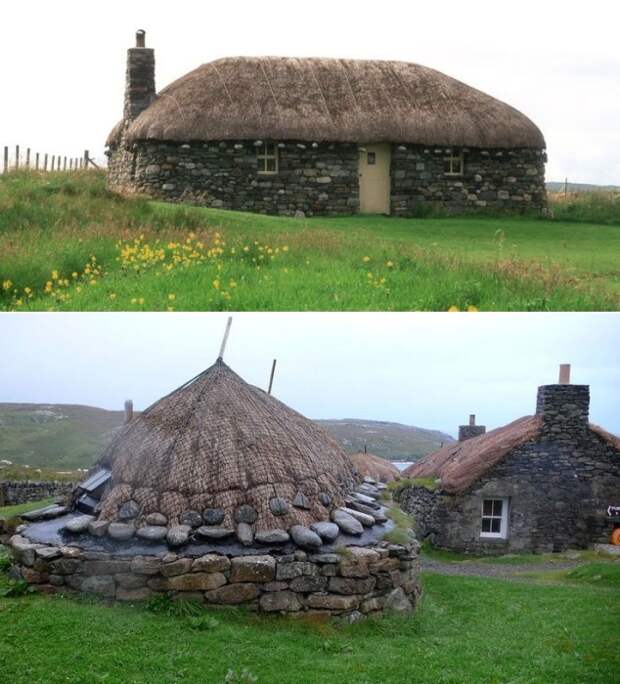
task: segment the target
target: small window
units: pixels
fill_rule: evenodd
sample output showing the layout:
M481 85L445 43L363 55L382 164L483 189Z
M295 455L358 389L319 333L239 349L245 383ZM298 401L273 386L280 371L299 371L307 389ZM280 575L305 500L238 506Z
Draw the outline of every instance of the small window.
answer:
M444 159L444 175L449 176L462 176L464 172L464 155L462 151L456 154L452 154Z
M508 498L498 498L496 499L483 499L482 504L481 530L480 537L503 538L507 538L508 514Z
M367 164L370 165L375 165L376 163L376 153L374 152L368 152L367 155Z
M261 174L276 174L278 171L278 148L276 143L264 143L257 147L258 173Z

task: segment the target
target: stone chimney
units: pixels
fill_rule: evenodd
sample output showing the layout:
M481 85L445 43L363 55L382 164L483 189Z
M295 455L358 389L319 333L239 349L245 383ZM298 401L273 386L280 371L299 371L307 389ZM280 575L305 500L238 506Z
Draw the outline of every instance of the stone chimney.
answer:
M475 414L470 414L469 419L469 424L459 426L458 441L461 442L483 434L486 432L486 426L480 425L476 425L476 418Z
M125 423L129 423L133 418L133 400L129 399L125 401L124 406L125 419Z
M588 426L589 420L589 385L576 385L570 384L570 364L561 364L560 369L558 384L540 386L538 389L536 414L542 417L544 428L551 432L559 433L569 431L575 428L582 429Z
M126 82L123 117L126 125L132 121L153 102L156 94L155 85L155 64L154 49L145 47L145 30L137 30L136 35L136 47L128 49L127 57Z

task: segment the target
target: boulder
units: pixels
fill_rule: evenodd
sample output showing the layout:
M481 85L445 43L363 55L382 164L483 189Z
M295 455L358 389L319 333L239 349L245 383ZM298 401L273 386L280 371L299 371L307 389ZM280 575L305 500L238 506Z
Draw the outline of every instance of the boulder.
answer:
M88 526L88 532L92 535L96 537L103 537L107 532L109 525L109 521L101 520L92 520Z
M167 527L151 525L147 525L137 530L136 534L139 538L150 541L161 541L166 538L168 531Z
M341 509L333 510L331 516L334 523L337 524L341 531L347 534L356 535L361 535L363 532L362 524L358 520Z
M317 533L306 527L301 525L294 525L288 530L294 542L303 548L316 549L322 547L322 539Z
M354 610L359 606L360 600L359 596L338 596L327 594L318 593L312 594L307 598L306 603L308 607L316 609L321 609L339 611Z
M234 517L237 523L245 523L250 525L254 523L258 516L257 511L250 505L245 504L236 509Z
M413 612L413 608L412 604L401 587L398 587L392 591L386 598L384 606L386 611L391 611L403 615L409 615Z
M255 584L249 583L237 583L223 586L213 590L206 592L205 597L208 602L218 604L238 604L250 601L256 598L259 594L259 589Z
M326 507L330 507L332 503L332 496L325 492L321 492L320 494L319 492L319 500L322 505Z
M117 523L109 523L107 531L108 536L113 539L120 541L125 541L131 539L135 533L135 527L133 524Z
M118 512L118 519L124 521L135 519L140 514L141 510L140 506L135 500L130 500L122 504Z
M89 523L94 520L94 516L84 515L83 515L70 519L64 527L64 530L76 534L87 532L89 527Z
M157 512L153 512L146 517L146 521L147 525L162 526L166 526L168 521L167 517L161 513Z
M260 609L266 612L294 612L299 610L303 607L298 597L294 592L285 590L286 591L272 592L263 594L259 601Z
M197 511L193 510L188 510L181 513L179 517L179 523L182 525L188 526L192 528L198 527L203 524L203 518L201 514Z
M269 506L271 513L275 516L283 516L288 512L289 508L288 502L284 499L280 497L272 497L269 502Z
M159 570L162 575L166 577L170 577L180 575L189 572L192 565L192 559L188 558L182 558L172 562L161 565Z
M342 577L330 577L329 582L329 591L338 594L366 594L371 592L375 585L376 581L374 577L370 577L362 579L357 579Z
M116 599L120 601L143 601L153 597L153 592L149 588L145 587L130 589L119 587L116 592Z
M225 514L223 508L209 508L204 510L202 516L205 525L219 525L223 522ZM199 523L200 526L203 523Z
M44 547L36 548L35 553L37 558L47 562L61 557L62 553L58 547L50 546L46 546Z
M166 537L167 543L172 547L177 547L187 543L191 529L190 525L177 525L169 528Z
M325 541L329 542L334 541L337 537L339 533L339 528L337 524L324 521L311 524L311 529L321 537Z
M301 576L293 579L290 583L290 589L296 592L306 593L323 591L327 587L328 578L323 576Z
M237 524L236 536L238 540L242 545L247 546L251 546L253 542L254 537L251 525L245 522L241 522Z
M276 528L255 533L255 540L260 543L267 544L282 544L288 542L290 538L289 534L285 530Z
M184 591L210 591L226 584L226 577L221 573L193 573L174 576L168 580L168 585L171 590Z
M218 540L223 539L230 536L234 534L234 530L230 528L226 528L215 526L201 526L196 530L197 535L205 539L212 540Z
M145 558L136 557L130 563L131 572L143 575L154 575L158 573L161 564L158 560Z
M216 554L206 554L194 560L191 567L192 572L223 572L228 570L231 566L231 562L227 556Z
M259 555L255 556L241 556L233 558L231 562L232 568L230 578L230 583L243 582L269 582L275 579L276 571L276 561L274 557L269 555Z
M297 492L292 502L292 505L297 508L308 510L310 509L310 503L307 497L301 492Z

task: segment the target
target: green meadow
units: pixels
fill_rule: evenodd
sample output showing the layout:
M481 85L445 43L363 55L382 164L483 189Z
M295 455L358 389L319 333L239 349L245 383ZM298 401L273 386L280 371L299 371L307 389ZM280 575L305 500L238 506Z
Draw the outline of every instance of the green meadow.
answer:
M521 216L399 219L379 216L295 219L216 210L117 197L106 190L104 173L89 171L75 174L19 172L0 176L0 309L25 311L116 310L340 310L579 311L620 309L620 204L614 197L555 205L555 220Z

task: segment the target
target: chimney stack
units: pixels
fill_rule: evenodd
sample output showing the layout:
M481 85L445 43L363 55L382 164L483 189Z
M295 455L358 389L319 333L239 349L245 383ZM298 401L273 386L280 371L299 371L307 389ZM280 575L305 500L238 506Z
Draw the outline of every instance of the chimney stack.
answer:
M570 364L561 364L558 384L540 386L538 389L536 414L542 417L544 426L552 432L564 432L573 428L580 428L587 427L589 422L589 385L570 385Z
M126 82L123 117L126 125L132 121L153 102L156 94L155 85L155 65L154 50L145 46L145 31L141 29L136 32L136 47L128 49L127 56Z
M133 402L131 399L129 399L124 402L125 424L130 423L133 417Z
M461 442L478 436L486 432L486 426L480 425L476 425L476 418L475 414L470 414L469 419L469 424L459 426L458 441Z

